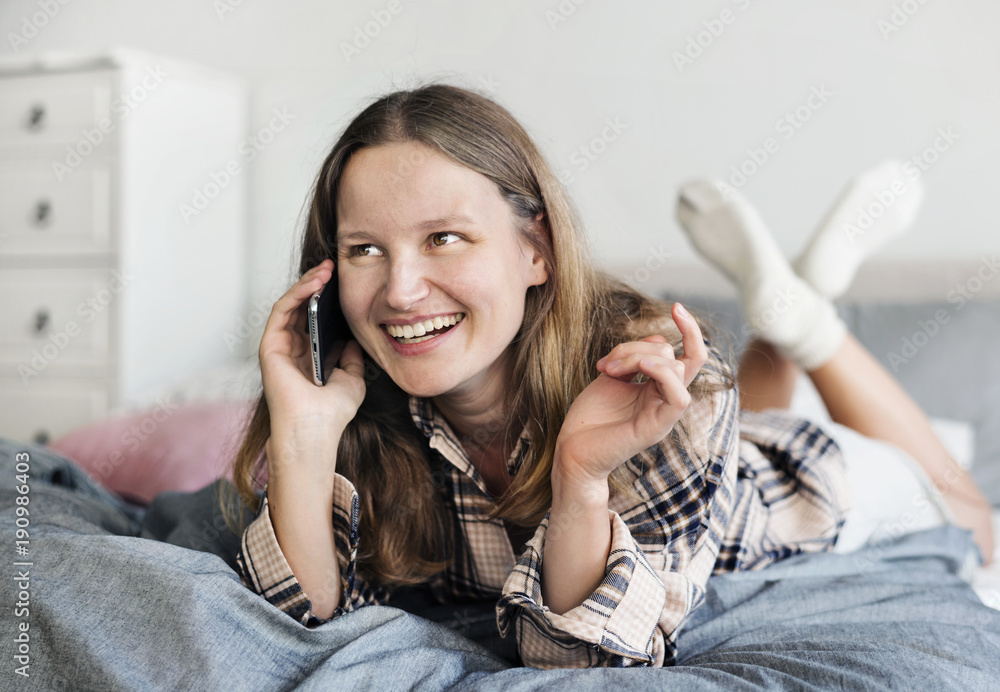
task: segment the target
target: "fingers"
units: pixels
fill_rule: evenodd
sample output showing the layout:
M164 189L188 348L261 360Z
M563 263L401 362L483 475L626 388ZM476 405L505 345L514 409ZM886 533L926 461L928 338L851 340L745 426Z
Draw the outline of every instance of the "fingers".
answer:
M689 314L679 302L675 302L672 309L672 315L682 335L683 355L678 359L685 367L683 379L685 387L691 384L698 372L705 364L708 358L708 352L699 325L692 315Z
M333 367L337 367L341 356L346 346L346 342L341 339L335 339L329 347L324 362L326 372L329 372Z
M708 352L699 326L695 318L686 311L680 303L675 303L672 310L672 315L682 337L683 354L677 358L673 347L663 335L656 334L648 336L639 341L622 343L613 348L609 354L598 361L596 365L598 371L618 379L629 380L638 372L642 372L639 363L644 356L651 358L651 362L657 362L662 359L672 371L678 374L685 388L689 386L708 359Z
M638 366L640 371L656 383L661 398L676 410L684 410L690 404L691 396L683 379L684 374L683 365L677 361L667 361L648 356L640 358Z
M301 368L310 368L311 353L308 343L308 336L303 333L307 315L301 305L333 275L333 260L326 260L305 273L273 306L264 328L258 351L258 357L263 365L265 360L275 356L289 358Z
M598 368L599 371L611 377L625 381L631 381L637 373L648 374L641 365L643 361L661 367L667 367L680 381L684 380L686 365L680 361L674 358L671 350L665 353L643 352L635 352L624 355L621 359L608 361ZM646 366L647 369L653 366Z
M338 339L332 345L324 361L324 371L328 379L335 368L340 368L357 377L364 377L365 369L363 351L356 339L351 339L346 342Z
M637 372L647 376L650 381L634 385L640 388L639 401L646 402L641 407L640 419L651 415L654 427L662 432L675 423L690 403L691 396L684 381L686 365L675 358L655 354L641 353L633 353L613 365L604 365L604 374L621 381L632 382Z
M344 348L339 361L339 367L353 375L360 378L364 378L364 367L363 352L359 344L355 339L349 340Z
M596 364L599 371L603 371L605 366L616 360L620 361L632 355L639 354L660 355L667 357L674 358L674 352L673 348L662 335L657 334L646 337L640 341L622 343L611 350L608 355L600 359Z
M325 285L332 277L333 269L333 261L328 259L308 271L274 304L271 315L277 321L270 327L277 328L287 328L291 320L297 317L295 311L313 294Z
M326 260L308 271L283 295L274 304L264 329L264 340L267 341L267 335L276 333L291 327L301 332L306 316L299 308L309 297L323 286L331 278L333 270L333 260Z

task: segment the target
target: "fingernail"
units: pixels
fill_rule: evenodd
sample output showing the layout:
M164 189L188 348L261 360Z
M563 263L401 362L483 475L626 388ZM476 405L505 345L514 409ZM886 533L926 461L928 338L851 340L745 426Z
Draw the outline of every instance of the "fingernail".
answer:
M621 360L613 360L607 364L607 368L610 369L616 367L620 364Z
M689 315L689 314L681 303L676 303L677 307L678 314L679 314L684 317L690 316Z

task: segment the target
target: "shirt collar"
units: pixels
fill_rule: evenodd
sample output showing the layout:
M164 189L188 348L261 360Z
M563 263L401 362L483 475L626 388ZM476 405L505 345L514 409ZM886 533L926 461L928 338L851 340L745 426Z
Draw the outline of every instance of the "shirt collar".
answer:
M461 470L470 474L471 464L458 436L444 417L430 399L411 395L409 400L412 419L419 430L429 439L431 447L442 451L446 448L454 451L461 459L452 459L450 454L445 455ZM513 476L517 473L527 457L530 447L529 427L525 425L507 461L508 472Z

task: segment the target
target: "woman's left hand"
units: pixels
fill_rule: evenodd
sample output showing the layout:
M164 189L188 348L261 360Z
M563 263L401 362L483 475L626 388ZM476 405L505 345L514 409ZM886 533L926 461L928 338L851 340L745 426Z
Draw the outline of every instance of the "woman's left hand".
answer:
M569 409L557 439L554 472L561 474L561 478L583 483L604 482L612 471L633 456L664 439L685 411L690 401L688 387L707 360L707 351L697 321L678 303L674 303L672 315L682 335L683 356L676 358L672 347L662 335L656 334L638 341L619 344L597 363L598 377L580 393ZM641 384L632 382L638 372L650 378Z

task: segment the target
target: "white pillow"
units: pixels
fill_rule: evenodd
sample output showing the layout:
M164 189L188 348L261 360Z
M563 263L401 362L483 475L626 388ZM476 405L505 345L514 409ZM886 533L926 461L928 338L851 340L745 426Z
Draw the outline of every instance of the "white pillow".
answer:
M851 490L851 507L835 547L835 552L852 552L867 545L875 546L905 534L927 529L951 522L951 512L939 495L925 472L911 456L892 444L865 436L838 423L829 422L820 424L837 442L844 454L848 484Z

